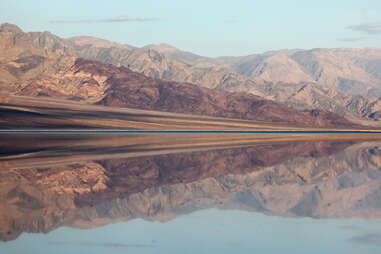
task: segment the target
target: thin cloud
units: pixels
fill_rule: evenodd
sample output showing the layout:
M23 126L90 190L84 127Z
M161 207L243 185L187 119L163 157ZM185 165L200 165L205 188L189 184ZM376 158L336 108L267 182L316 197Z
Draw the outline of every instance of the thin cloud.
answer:
M364 32L370 34L380 34L381 32L381 22L373 22L371 23L364 23L356 25L349 26L346 28L353 30L353 31L357 31Z
M73 20L53 20L49 22L52 23L57 23L55 24L64 23L108 23L127 22L149 22L158 21L161 19L155 18L147 18L135 17L123 16L119 16L117 17L102 19L93 19Z
M348 37L346 38L341 38L337 39L338 41L347 42L354 42L361 41L369 38L365 37Z
M348 240L350 240L350 241L362 244L372 245L381 246L381 234L371 233L370 233L363 235L354 237Z
M359 18L363 18L368 17L372 14L371 13L370 11L360 10L358 11L356 11L347 13L347 16Z

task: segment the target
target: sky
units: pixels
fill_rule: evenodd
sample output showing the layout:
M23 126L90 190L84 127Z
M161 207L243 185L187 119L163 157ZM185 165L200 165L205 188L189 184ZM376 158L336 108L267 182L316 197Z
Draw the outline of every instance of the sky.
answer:
M20 236L16 240L0 243L0 253L25 254L26 249L31 253L79 254L90 253L95 254L122 253L138 253L142 254L159 253L205 254L214 253L234 253L249 254L258 253L277 254L281 253L308 254L332 253L339 254L379 254L381 249L381 236L380 232L381 220L354 220L298 218L285 218L244 211L208 209L188 214L163 223L159 222L144 221L140 219L117 223L85 230L61 227L47 234L25 233Z
M245 55L273 50L286 49L336 48L341 47L359 48L368 47L379 47L381 43L381 0L375 0L259 0L228 0L208 0L177 1L173 0L109 0L105 1L97 0L0 0L0 23L14 23L25 31L49 31L61 37L67 37L84 35L98 37L139 47L149 44L168 43L180 49L202 55L212 57L234 55Z

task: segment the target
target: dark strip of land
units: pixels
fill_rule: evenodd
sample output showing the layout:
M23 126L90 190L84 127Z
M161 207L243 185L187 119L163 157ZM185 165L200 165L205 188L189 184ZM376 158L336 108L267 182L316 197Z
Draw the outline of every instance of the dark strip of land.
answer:
M325 128L310 126L293 125L276 122L269 122L237 119L205 116L126 108L118 108L86 104L77 102L47 98L39 98L15 96L8 96L6 101L0 101L0 133L37 133L41 134L51 132L62 134L105 133L194 133L224 133L228 134L237 133L250 133L254 134L271 133L289 134L296 133L312 134L321 133L348 133L352 134L361 133L380 133L381 129L363 127L349 128L333 127Z
M209 131L197 130L178 130L180 131L172 130L0 130L0 134L381 134L381 131L363 130L340 130L334 131L330 130L310 131L291 130L285 131L280 130L270 131L246 131L224 130Z

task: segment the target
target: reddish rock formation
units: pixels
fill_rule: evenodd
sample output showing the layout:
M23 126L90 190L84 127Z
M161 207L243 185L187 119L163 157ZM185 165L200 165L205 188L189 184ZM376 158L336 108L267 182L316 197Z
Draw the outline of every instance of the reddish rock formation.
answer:
M344 118L332 113L323 112L317 110L301 112L251 94L243 93L232 93L224 91L205 88L187 83L182 83L153 79L132 71L124 67L118 67L84 59L77 59L73 68L75 73L85 73L95 76L104 76L109 78L105 82L108 86L103 99L98 104L117 107L126 107L170 112L194 114L271 122L300 125L300 126L341 127L353 127L355 125Z

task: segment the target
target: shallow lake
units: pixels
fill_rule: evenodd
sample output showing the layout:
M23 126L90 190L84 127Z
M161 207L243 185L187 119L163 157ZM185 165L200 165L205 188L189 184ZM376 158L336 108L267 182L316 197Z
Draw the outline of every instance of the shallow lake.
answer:
M148 134L107 136L81 135L65 136L55 135L42 137L38 135L3 135L0 142L0 240L0 253L381 253L381 142L369 140L313 140L309 141L274 138L253 137L252 142L241 142L248 137L227 138L223 142L219 139L196 137L190 141L182 138L157 140Z

